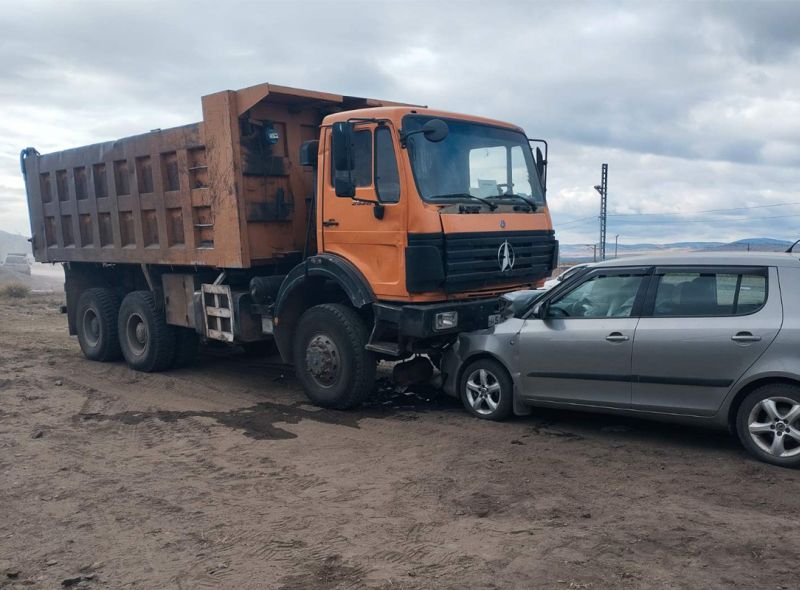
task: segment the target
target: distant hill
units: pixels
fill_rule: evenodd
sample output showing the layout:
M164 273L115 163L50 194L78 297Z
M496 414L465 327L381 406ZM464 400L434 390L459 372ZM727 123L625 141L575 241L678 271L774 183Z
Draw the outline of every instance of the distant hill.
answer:
M677 242L662 244L650 243L618 244L618 255L633 256L651 253L719 251L743 251L778 252L786 250L792 242L770 238L747 238L731 242L714 242L710 241L684 242ZM560 244L560 259L564 262L584 262L592 260L593 253L591 247L581 244ZM607 244L607 256L614 256L614 244Z

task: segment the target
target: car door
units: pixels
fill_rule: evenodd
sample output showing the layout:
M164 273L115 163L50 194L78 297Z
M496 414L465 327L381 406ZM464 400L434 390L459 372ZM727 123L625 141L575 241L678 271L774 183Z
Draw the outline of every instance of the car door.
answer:
M519 351L523 387L522 396L530 401L555 402L628 408L631 400L631 355L638 318L638 312L643 302L649 269L645 267L601 268L588 272L572 286L556 291L544 304L543 318L527 318L519 335Z
M712 415L716 413L731 387L768 347L781 328L782 310L776 269L764 267L686 267L664 266L655 269L646 300L644 313L638 325L633 350L632 372L634 376L632 407L639 410L692 415Z

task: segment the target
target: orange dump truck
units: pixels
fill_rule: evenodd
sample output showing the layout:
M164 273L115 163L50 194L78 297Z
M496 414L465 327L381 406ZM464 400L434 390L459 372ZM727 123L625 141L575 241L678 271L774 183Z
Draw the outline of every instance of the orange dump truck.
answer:
M545 199L546 156L520 128L507 123L404 104L264 84L237 91L225 91L202 97L202 122L49 154L23 149L21 163L26 183L35 259L63 263L69 328L89 360L108 361L123 357L132 368L144 371L163 370L190 362L201 339L225 341L256 349L273 341L284 361L292 363L308 396L319 405L344 409L358 404L372 391L377 361L406 359L422 353L435 360L460 331L487 327L496 316L501 293L539 284L556 266L558 249Z

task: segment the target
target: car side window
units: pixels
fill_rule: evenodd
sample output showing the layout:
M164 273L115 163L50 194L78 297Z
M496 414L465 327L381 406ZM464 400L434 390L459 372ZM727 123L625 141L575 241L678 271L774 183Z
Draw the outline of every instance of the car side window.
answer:
M751 313L762 307L766 300L766 274L752 271L739 273L726 269L718 272L700 271L696 272L682 271L657 273L656 278L657 284L653 312L654 317L706 317L740 315Z
M644 276L643 275L623 274L606 275L598 274L589 278L565 294L552 300L548 307L548 317L577 318L602 318L615 317L620 318L631 317L635 300Z

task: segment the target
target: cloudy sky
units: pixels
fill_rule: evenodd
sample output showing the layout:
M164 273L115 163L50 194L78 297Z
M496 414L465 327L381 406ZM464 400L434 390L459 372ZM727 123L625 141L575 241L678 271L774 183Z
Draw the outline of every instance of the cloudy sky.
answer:
M191 2L30 0L3 6L0 23L0 229L27 234L29 229L18 155L21 147L34 146L42 153L200 120L200 95L264 82L418 103L512 121L550 142L549 201L559 237L565 243L596 242L599 197L591 187L599 182L601 162L609 162L609 235L620 234L620 242L739 239L745 237L800 239L800 2L487 2L339 1L333 2Z

